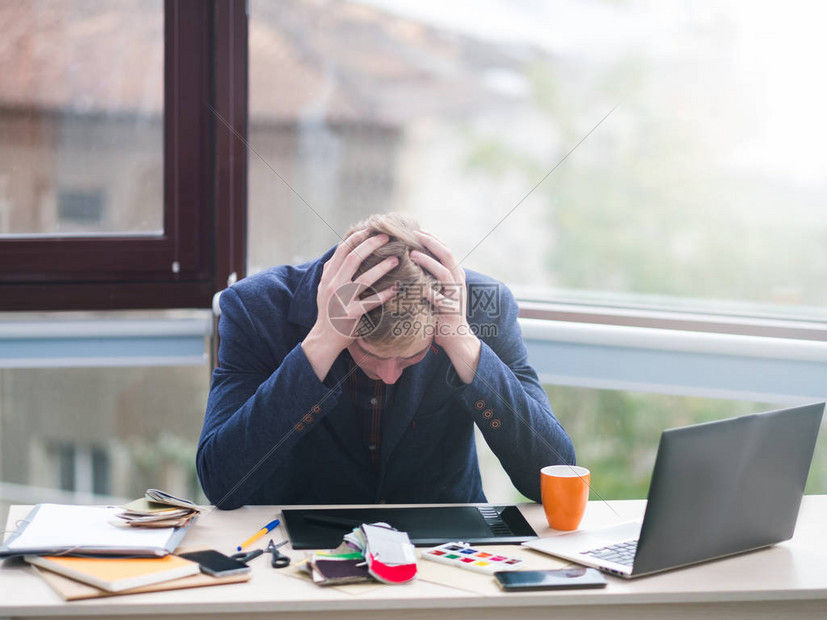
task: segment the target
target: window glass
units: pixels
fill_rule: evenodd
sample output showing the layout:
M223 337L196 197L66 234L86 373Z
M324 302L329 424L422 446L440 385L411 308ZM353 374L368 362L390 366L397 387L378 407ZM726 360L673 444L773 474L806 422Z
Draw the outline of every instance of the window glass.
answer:
M160 234L163 230L163 95L164 73L164 5L162 0L10 0L0 3L0 211L0 236L37 236L107 234Z
M575 445L578 464L590 468L593 491L590 499L646 499L661 433L664 429L723 419L781 408L779 404L709 399L547 385L545 388L557 417L569 433ZM478 448L486 493L489 501L517 501L522 498L513 487L496 458L478 436ZM805 493L810 494L827 494L827 434L822 430L818 439Z
M205 503L195 472L195 452L203 418L209 386L209 370L203 366L176 367L0 369L0 504L30 503L44 501L94 503L94 498L133 499L142 496L147 488L159 488Z
M313 258L337 242L347 226L370 213L393 210L410 213L448 242L464 265L503 279L523 298L688 307L725 312L827 317L827 216L827 173L823 164L827 151L827 88L819 76L827 44L821 32L827 9L812 2L773 2L668 0L515 2L492 0L475 3L470 19L467 6L435 1L370 0L362 2L252 1L250 27L250 76L249 271Z

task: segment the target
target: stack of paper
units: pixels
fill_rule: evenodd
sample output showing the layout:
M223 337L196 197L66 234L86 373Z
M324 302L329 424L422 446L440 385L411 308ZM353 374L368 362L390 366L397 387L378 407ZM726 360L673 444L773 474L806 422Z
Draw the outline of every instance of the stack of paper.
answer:
M150 529L142 529L117 526L112 523L121 509L110 506L84 506L49 504L38 504L18 525L17 530L10 535L0 547L0 557L18 555L110 555L163 556L175 550L187 531L185 527L171 527Z
M133 501L123 506L124 511L116 516L131 527L155 528L176 527L183 527L189 525L196 516L205 510L187 499L178 498L158 489L148 489L144 497Z

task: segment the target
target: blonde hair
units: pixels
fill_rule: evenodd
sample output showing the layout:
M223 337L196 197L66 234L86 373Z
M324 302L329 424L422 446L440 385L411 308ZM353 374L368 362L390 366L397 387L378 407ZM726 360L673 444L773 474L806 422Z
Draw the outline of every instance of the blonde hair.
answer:
M382 306L373 309L365 315L362 328L362 340L384 352L393 349L407 348L424 337L436 313L430 301L426 298L427 290L439 286L435 277L411 260L410 253L414 250L433 256L419 241L414 233L421 229L417 221L408 216L397 213L371 215L365 220L351 227L345 238L357 230L368 229L370 236L386 233L390 240L364 259L357 271L356 277L387 258L394 256L398 258L399 264L373 284L374 291L382 291L392 286L399 286L399 292Z

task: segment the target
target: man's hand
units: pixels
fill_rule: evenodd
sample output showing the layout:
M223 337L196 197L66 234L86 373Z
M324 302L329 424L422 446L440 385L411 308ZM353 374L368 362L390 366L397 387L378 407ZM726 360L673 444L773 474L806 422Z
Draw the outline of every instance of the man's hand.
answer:
M338 355L358 337L363 314L388 301L396 292L393 286L360 300L360 295L399 263L396 257L387 258L362 274L354 280L354 276L361 263L377 249L388 242L388 236L384 234L369 237L369 231L364 229L354 233L339 245L330 259L325 263L317 292L318 317L315 324L301 345L317 377L323 381Z
M466 318L467 296L464 270L444 243L429 233L417 231L417 236L422 244L436 256L438 260L424 253L417 251L411 252L411 259L434 276L440 284L440 290L429 289L426 294L438 311L434 339L436 344L444 349L451 360L460 379L467 384L473 381L480 359L481 342L472 332Z

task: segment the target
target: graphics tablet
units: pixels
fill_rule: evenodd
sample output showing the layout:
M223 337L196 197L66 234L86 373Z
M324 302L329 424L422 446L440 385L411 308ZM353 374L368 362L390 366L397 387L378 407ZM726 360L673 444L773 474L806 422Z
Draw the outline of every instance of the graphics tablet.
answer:
M536 538L536 534L515 505L477 505L473 506L442 506L343 508L283 509L282 514L293 549L325 549L334 548L340 544L344 535L364 523L385 522L398 530L407 532L412 544L416 546L432 546L454 541L461 541L471 544L517 544Z

